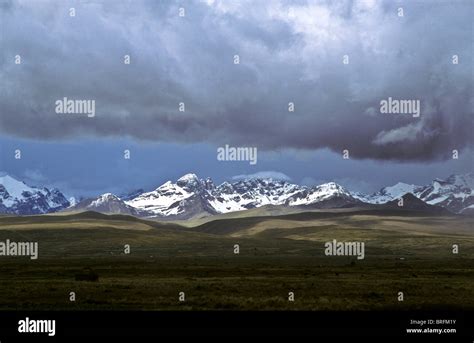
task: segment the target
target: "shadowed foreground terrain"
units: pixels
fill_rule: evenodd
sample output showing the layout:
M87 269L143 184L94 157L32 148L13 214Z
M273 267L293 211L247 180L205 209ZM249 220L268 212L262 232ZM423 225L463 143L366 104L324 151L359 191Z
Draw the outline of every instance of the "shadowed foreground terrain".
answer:
M158 223L125 216L109 216L91 212L70 215L19 217L0 217L0 241L38 241L40 258L32 260L27 257L0 257L0 309L89 309L202 310L228 309L239 310L362 310L385 309L474 309L474 218L455 216L425 216L420 213L331 211L261 217L227 218L200 223L194 227L186 227L171 223ZM334 239L341 241L365 241L365 259L357 261L356 257L324 256L324 243ZM77 281L85 274L98 275L98 281ZM396 301L398 291L404 291L404 302ZM452 244L459 244L459 254L452 254ZM69 292L76 292L76 302L69 302ZM295 292L295 302L288 302L288 292ZM185 291L185 302L178 302L178 294ZM234 254L234 244L240 244L240 254ZM130 245L130 254L123 253L125 244Z

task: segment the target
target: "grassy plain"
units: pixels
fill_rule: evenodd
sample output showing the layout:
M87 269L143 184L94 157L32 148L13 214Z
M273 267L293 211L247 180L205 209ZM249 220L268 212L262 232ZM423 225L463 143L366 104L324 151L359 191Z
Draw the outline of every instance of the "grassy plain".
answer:
M125 216L108 216L90 212L70 215L19 217L0 216L0 241L33 241L39 243L39 259L33 261L27 257L0 257L0 310L13 309L24 310L79 309L190 310L362 310L407 309L474 309L474 218L455 216L424 216L419 213L401 214L395 211L386 213L338 211L332 212L296 213L277 216L234 217L200 221L195 227L147 221ZM334 239L341 241L365 241L365 258L324 256L324 243ZM99 281L77 281L77 276L89 269L99 276ZM452 244L459 244L459 254L452 254ZM295 292L295 302L288 301L288 292ZM397 301L398 291L404 292L404 302ZM69 301L70 292L76 292L76 302ZM185 292L185 302L178 301L178 294ZM240 254L234 254L234 244L239 244ZM124 254L124 245L130 245L130 254Z

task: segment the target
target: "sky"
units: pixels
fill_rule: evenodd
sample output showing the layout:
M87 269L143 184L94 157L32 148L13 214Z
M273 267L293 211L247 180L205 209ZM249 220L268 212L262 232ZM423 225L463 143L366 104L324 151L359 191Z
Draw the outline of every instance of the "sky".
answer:
M147 1L20 1L0 0L0 170L34 185L57 187L70 196L91 196L106 192L121 194L140 188L149 190L189 172L220 182L248 176L272 176L307 185L335 181L355 191L372 192L400 181L427 185L432 179L474 171L473 23L474 6L471 1ZM233 147L257 147L259 162L216 160L216 149L227 144ZM401 113L380 113L380 102L389 98L419 101L420 117ZM95 115L57 113L56 102L64 98L95 101ZM130 159L124 159L124 150L130 150ZM15 158L15 150L21 150L21 159ZM458 159L453 159L453 149L459 152ZM348 150L349 158L343 159L343 150ZM124 63L126 55L130 57L130 64Z

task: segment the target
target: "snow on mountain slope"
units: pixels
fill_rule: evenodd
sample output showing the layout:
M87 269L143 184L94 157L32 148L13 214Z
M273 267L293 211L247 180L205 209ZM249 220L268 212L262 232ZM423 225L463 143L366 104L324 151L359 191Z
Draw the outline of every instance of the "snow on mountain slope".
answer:
M210 205L219 213L224 213L249 209L271 204L272 205L283 205L288 197L300 191L302 187L279 180L275 180L271 179L252 179L242 180L232 183L225 182L211 191L211 196Z
M350 193L341 186L333 182L329 182L318 186L313 187L309 189L303 189L300 193L290 196L286 202L287 205L292 206L311 205L320 202L328 200L334 198L339 198L347 200L349 202L354 202L354 199Z
M192 194L170 181L168 181L153 191L144 193L126 202L127 205L134 207L143 209L152 212L156 214L160 214L165 216L174 214L174 215L178 214L178 208L173 205L192 196Z
M299 206L313 204L337 197L345 200L341 205L356 201L350 194L340 186L334 183L330 183L311 188L296 185L285 181L268 178L264 179L256 178L240 180L233 183L225 182L216 187L211 179L201 180L194 174L186 174L174 183L169 181L151 192L144 193L126 202L126 204L144 212L148 212L157 217L177 216L187 218L197 215L225 213L250 209L266 205L276 205Z
M59 190L55 189L41 188L29 186L23 182L5 174L0 177L0 213L17 214L29 215L32 214L41 214L58 211L69 206L69 202Z
M69 197L69 199L68 200L70 205L68 206L70 207L75 206L78 202L76 198L74 197Z
M368 203L377 204L381 204L386 203L393 200L398 199L405 194L408 193L416 194L422 187L411 184L408 184L400 182L392 186L382 188L380 191L369 196L360 196L361 200Z
M121 200L126 201L130 200L136 197L145 192L144 190L140 188L127 193L123 193L123 194L117 196L121 199Z
M446 208L453 212L458 213L462 211L474 203L474 172L462 175L452 175L445 180L439 179L435 179L430 185L424 186L419 186L400 182L393 186L383 188L378 192L371 195L364 195L360 193L352 193L354 197L364 202L375 204L382 204L399 198L407 193L411 193L428 204L433 205L438 205Z
M461 212L465 209L474 204L474 173L468 173L470 174L458 175L452 175L445 180L437 179L432 182L432 184L425 187L416 194L421 199L429 204L442 206L454 212Z
M211 192L215 189L211 179L201 180L194 174L187 174L179 178L175 183L168 181L153 191L141 194L127 201L126 204L144 212L148 213L148 217L166 217L173 216L179 219L185 219L201 215L215 214L218 213L210 204L212 197Z
M0 177L0 184L8 191L9 197L4 198L4 205L9 206L13 205L14 199L18 199L23 197L23 192L27 192L32 193L36 191L24 183L13 178L8 175Z
M134 198L125 202L128 205L133 207L150 213L156 216L167 216L183 214L186 210L185 205L186 205L185 200L194 201L196 197L202 194L205 189L203 181L199 180L195 174L186 174L174 183L168 181L153 191L141 194Z
M121 200L116 196L111 193L106 193L101 195L91 202L90 205L92 207L99 207L111 202L117 202Z
M67 209L67 211L92 211L110 214L125 214L137 216L141 215L140 211L132 207L127 205L118 197L111 193L105 193L96 198L90 199L86 199L80 202L74 206Z

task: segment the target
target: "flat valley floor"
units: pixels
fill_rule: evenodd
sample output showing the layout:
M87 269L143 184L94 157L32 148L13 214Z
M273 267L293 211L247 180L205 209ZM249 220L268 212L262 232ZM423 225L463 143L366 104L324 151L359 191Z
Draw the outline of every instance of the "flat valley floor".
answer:
M33 261L27 257L0 257L0 310L277 310L451 310L474 310L474 218L458 216L426 216L421 213L354 211L314 212L267 216L239 216L179 225L175 223L159 223L126 216L108 216L90 212L68 215L53 215L22 217L0 217L0 241L39 242L39 258ZM341 241L365 241L365 259L359 261L354 257L328 256L324 255L324 243L334 239ZM459 254L453 254L453 243L459 246ZM239 254L234 254L235 243L241 248ZM294 292L294 301L288 301L289 292ZM130 254L124 254L125 245L130 246ZM179 301L179 292L184 292L184 301ZM398 302L399 292L403 292L404 300ZM75 292L75 301L70 301L70 293Z

